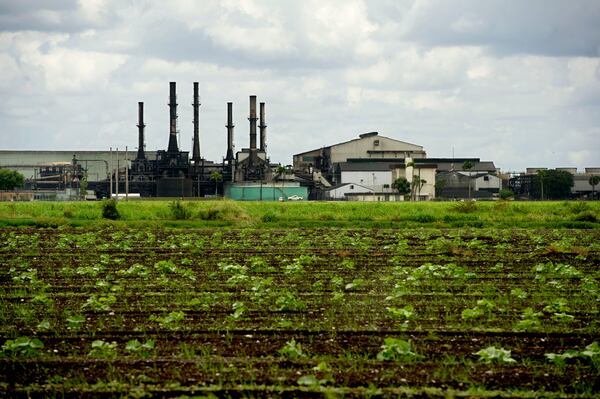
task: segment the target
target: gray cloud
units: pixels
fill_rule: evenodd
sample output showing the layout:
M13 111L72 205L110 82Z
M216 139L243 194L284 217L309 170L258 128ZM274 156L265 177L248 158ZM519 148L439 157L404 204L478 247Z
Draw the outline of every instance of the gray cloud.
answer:
M29 30L33 31L74 33L91 28L99 28L115 18L116 14L105 8L101 7L81 6L87 4L93 5L94 2L80 2L76 0L22 0L16 1L0 0L0 31L22 31Z
M501 54L537 54L551 56L576 56L597 57L600 53L600 6L596 0L584 0L572 2L566 2L558 0L536 0L520 2L463 0L451 2L445 1L417 2L409 13L409 20L405 21L407 38L429 45L468 45L483 46L494 52Z
M220 161L225 147L225 102L234 101L236 147L247 146L248 94L257 94L267 105L269 151L273 161L291 162L291 154L355 137L359 132L372 131L425 146L430 156L461 155L494 160L503 169L514 170L533 165L585 167L600 164L600 117L597 112L600 101L599 7L595 1L535 1L507 3L503 1L364 1L360 0L288 2L274 1L120 1L116 0L74 1L0 1L0 94L5 99L0 109L0 136L5 148L98 149L136 144L136 101L146 102L147 148L165 148L167 140L168 118L167 106L168 81L178 81L181 140L183 148L191 149L191 82L201 82L201 135L203 156Z

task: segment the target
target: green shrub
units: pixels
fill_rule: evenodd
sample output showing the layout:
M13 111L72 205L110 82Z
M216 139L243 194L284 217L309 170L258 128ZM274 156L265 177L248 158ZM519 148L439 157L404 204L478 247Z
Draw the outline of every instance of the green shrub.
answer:
M243 207L232 201L223 200L211 205L206 209L201 209L198 214L198 217L202 220L236 221L241 221L250 219Z
M452 210L456 212L463 213L470 213L475 212L478 208L477 204L476 202L472 200L467 200L469 201L462 201L458 202L452 206Z
M324 221L331 221L335 220L335 216L332 213L328 212L324 212L323 214L322 212L320 219Z
M581 201L576 201L568 202L570 201L566 201L562 204L573 214L579 214L585 212L592 210L591 209L588 203Z
M102 204L102 214L103 218L112 220L116 220L120 218L120 214L117 207L117 203L115 199L111 199L109 200L105 200Z
M591 222L593 223L598 222L598 218L596 216L592 211L588 210L589 211L585 211L581 212L574 216L573 220L575 221L584 222Z
M514 197L514 193L512 190L508 189L504 188L506 189L501 189L499 193L499 197L504 200L506 200Z
M436 219L433 215L427 214L418 214L411 218L411 219L417 222L422 223L431 223L436 221Z
M176 200L178 201L173 201L169 203L169 207L171 214L172 217L176 220L183 220L188 219L191 217L191 213L189 210L182 201Z
M201 220L220 220L221 216L219 210L211 207L211 208L204 210L200 210L198 215Z
M278 220L276 219L278 219L276 214L270 211L267 211L261 218L262 222L273 222Z
M39 217L34 219L33 224L35 227L46 228L56 228L65 225L69 223L67 219L63 217Z
M74 215L74 209L71 207L66 207L63 212L63 216L66 218L72 218Z
M509 202L503 199L503 200L495 202L493 208L495 211L504 212L509 210L510 209L510 205Z

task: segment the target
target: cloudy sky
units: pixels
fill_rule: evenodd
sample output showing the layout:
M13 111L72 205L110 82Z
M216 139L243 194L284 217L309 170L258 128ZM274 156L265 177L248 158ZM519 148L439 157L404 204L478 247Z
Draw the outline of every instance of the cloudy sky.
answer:
M201 151L204 158L221 161L226 149L226 101L234 101L235 142L237 148L248 147L248 96L254 94L267 105L268 151L272 161L289 164L292 154L351 139L364 132L377 131L382 135L424 146L429 157L464 156L492 160L505 171L520 170L528 166L600 166L600 1L528 0L501 1L395 0L214 0L0 0L0 136L2 149L104 149L137 145L137 101L146 102L146 149L166 149L168 141L168 81L177 81L180 139L183 150L191 150L193 81L201 82Z

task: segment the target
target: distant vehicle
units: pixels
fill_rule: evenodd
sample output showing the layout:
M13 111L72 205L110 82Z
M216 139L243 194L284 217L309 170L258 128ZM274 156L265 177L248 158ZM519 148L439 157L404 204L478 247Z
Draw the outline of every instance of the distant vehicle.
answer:
M293 201L303 200L303 196L293 195L288 197L288 200Z
M284 197L282 197L280 196L278 200L281 202L285 201L284 200Z

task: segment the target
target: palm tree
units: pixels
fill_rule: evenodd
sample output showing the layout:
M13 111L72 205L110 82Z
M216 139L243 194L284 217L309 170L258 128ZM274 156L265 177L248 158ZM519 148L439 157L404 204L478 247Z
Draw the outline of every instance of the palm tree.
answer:
M282 180L282 183L284 183L285 179L284 180L286 172L287 171L285 167L281 165L278 165L276 168L275 172L277 179Z
M474 163L473 162L469 160L465 160L462 166L463 170L469 171L470 170L474 167ZM469 173L468 178L468 192L469 200L471 197L471 177Z
M219 195L218 194L218 182L222 181L223 179L221 172L217 171L213 171L210 176L210 180L213 180L215 183L215 196Z
M543 200L544 200L544 180L546 176L546 171L541 169L537 171L537 173L540 183L540 199Z
M590 177L589 182L589 183L592 187L592 201L595 197L595 186L599 184L600 182L600 176L596 176L598 175Z
M399 193L401 195L405 195L410 193L411 191L410 183L408 182L406 178L402 177L398 177L392 184L392 188L396 189Z
M409 192L411 192L411 200L415 200L415 188L417 187L417 183L415 181L415 165L414 161L409 161L411 162L406 163L405 167L408 168L408 167L412 167L411 186Z
M418 186L418 197L420 197L420 194L422 187L428 182L424 179L419 179Z

